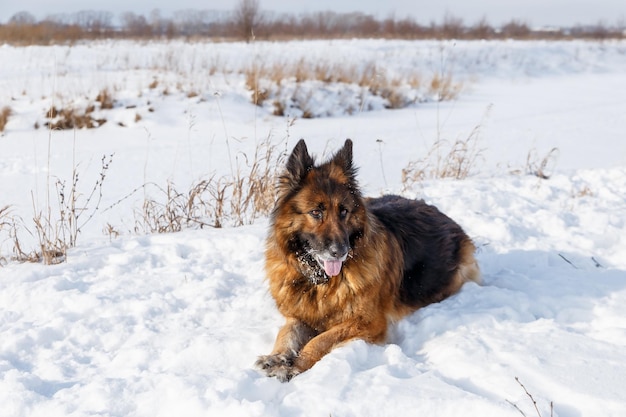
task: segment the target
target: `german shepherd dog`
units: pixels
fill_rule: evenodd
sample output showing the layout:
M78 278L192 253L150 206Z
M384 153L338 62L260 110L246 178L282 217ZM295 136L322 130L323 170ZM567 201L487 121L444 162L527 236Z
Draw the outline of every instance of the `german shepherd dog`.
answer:
M304 140L300 140L294 149L278 182L277 201L271 217L271 223L265 251L267 276L271 294L287 323L279 331L272 354L258 357L256 366L267 374L284 382L307 370L337 345L359 338L371 343L384 343L389 325L424 306L440 301L457 292L466 281L479 281L479 270L474 256L475 246L459 225L434 207L423 202L388 194L379 198L364 198L358 189L352 158L352 141L348 139L342 148L330 160L318 165L309 154Z

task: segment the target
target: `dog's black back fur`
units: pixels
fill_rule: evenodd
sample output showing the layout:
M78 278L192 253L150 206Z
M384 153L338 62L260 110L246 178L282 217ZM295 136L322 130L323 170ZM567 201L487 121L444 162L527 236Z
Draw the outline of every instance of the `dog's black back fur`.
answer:
M433 206L427 204L421 200L412 200L394 195L386 195L379 198L368 199L367 204L369 211L399 240L404 256L404 273L400 290L400 299L404 303L413 307L436 301L443 289L448 286L459 265L460 249L462 242L469 239L460 226Z

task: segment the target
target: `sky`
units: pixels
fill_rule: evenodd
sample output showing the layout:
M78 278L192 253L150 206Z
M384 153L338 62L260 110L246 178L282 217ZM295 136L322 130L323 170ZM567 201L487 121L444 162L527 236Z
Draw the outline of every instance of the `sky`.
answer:
M491 25L498 25L516 19L535 26L573 26L579 24L595 24L601 22L609 25L626 23L626 1L622 0L442 0L435 2L431 0L316 0L315 2L299 0L260 0L261 9L269 11L296 13L332 10L338 12L358 11L375 15L382 18L392 16L399 18L411 16L421 23L440 22L447 13L460 18L467 24L472 24L484 17ZM145 15L158 8L163 16L170 16L172 12L186 9L209 10L231 10L240 0L210 0L206 1L190 0L136 0L132 2L125 0L109 0L102 2L79 0L19 0L0 0L0 22L5 23L18 11L29 11L39 20L51 14L71 13L83 10L103 10L112 12L116 15L129 11Z

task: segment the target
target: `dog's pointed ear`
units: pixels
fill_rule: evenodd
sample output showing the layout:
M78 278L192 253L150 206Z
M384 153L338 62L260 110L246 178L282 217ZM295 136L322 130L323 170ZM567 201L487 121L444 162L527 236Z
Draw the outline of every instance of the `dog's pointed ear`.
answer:
M346 139L343 147L333 156L332 162L342 168L343 170L349 177L354 178L356 171L353 165L353 154L352 150L353 146L353 143L351 139Z
M309 170L313 168L315 163L314 159L310 156L304 139L301 139L296 145L288 159L285 172L281 177L280 185L293 189L297 187L304 178Z

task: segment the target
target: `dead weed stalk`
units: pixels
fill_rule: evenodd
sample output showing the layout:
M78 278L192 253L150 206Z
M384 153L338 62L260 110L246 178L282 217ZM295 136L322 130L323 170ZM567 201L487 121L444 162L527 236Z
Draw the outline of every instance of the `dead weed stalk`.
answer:
M549 179L554 171L560 153L558 148L554 147L547 154L542 157L539 156L536 149L532 149L528 152L526 162L526 173L537 177L541 179Z
M539 409L537 402L534 397L521 382L518 377L515 377L516 382L521 386L525 393L532 403L537 417L543 417ZM506 401L511 405L525 417L527 417L525 413L521 409L518 405L508 400ZM550 417L553 417L554 413L554 405L552 401L550 403Z
M43 263L49 265L63 262L66 258L68 249L75 247L79 235L84 226L91 221L98 210L103 196L102 189L113 155L104 155L101 160L101 168L98 176L88 194L82 194L79 190L79 171L75 165L72 172L72 179L70 188L66 192L66 182L59 179L55 181L56 201L56 207L53 208L50 201L43 210L37 208L34 195L32 196L33 208L33 223L40 250L38 255Z

